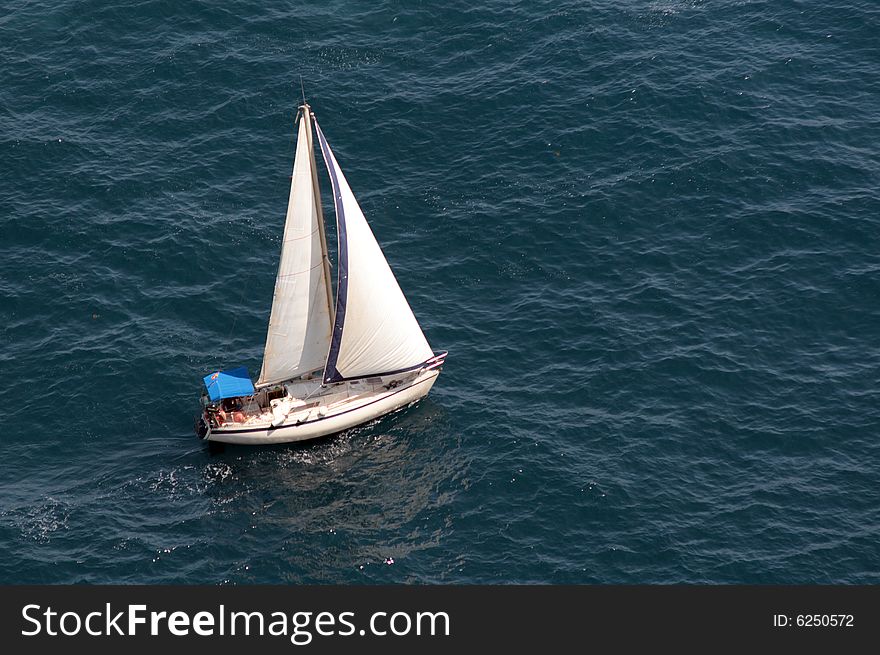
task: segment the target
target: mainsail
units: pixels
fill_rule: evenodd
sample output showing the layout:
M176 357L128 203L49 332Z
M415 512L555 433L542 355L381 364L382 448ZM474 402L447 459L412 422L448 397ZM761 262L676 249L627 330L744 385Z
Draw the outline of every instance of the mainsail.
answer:
M314 122L323 156L331 178L338 232L338 272L335 320L324 375L325 383L416 368L432 357L433 353L374 236L319 126Z
M331 340L331 300L323 230L323 220L320 209L308 106L304 106L299 126L296 152L282 246L262 366L257 386L263 386L284 381L324 367Z

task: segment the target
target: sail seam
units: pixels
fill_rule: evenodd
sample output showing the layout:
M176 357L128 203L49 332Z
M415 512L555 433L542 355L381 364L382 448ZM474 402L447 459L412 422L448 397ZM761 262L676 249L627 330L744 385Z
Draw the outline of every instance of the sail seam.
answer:
M303 270L298 272L280 275L279 274L278 278L284 278L291 277L304 274L309 272L323 265L323 262L322 262L308 269Z
M302 236L289 238L290 239L283 239L283 243L288 243L294 241L296 241L311 237L316 233L318 232L317 228L310 233Z

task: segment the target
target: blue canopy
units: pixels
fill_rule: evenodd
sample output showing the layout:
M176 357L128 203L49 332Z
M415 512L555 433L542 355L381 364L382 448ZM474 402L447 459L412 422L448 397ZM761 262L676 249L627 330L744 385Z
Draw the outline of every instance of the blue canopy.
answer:
M246 367L239 367L231 370L214 372L204 377L204 381L210 400L215 402L227 398L249 395L253 394L255 390Z

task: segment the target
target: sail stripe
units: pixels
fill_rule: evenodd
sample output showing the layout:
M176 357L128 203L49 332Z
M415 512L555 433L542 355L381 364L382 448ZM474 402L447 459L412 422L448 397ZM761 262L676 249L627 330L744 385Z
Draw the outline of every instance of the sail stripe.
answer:
M325 164L330 174L337 220L338 242L338 265L335 319L328 356L324 373L324 383L340 381L342 377L336 367L338 359L345 319L348 290L348 243L345 216L340 187L335 167L332 163L330 150L321 128L315 119L314 123Z

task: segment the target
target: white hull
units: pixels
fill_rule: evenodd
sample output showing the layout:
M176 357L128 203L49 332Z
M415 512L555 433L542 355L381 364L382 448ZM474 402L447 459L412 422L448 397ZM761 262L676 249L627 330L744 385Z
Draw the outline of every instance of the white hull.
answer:
M361 392L356 385L338 385L337 390L320 397L321 402L310 408L288 410L288 416L274 426L267 421L253 421L249 424L226 424L220 427L213 427L204 438L209 441L233 444L260 445L296 442L336 433L364 423L411 404L427 395L441 371L435 369L420 372L414 377L399 381L398 386L388 389L383 385L365 386Z

